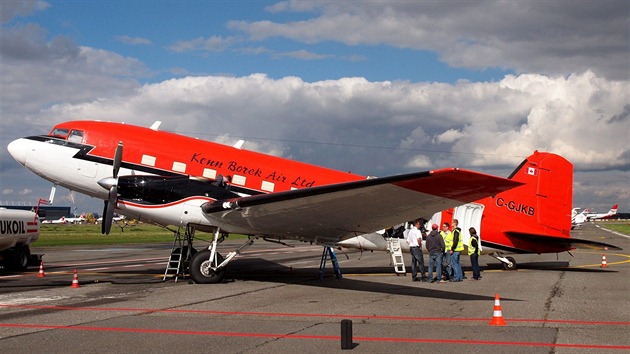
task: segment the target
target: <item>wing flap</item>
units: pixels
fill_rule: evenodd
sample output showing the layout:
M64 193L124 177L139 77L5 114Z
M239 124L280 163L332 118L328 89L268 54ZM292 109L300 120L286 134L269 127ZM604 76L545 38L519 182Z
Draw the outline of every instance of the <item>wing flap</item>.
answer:
M207 216L227 231L232 227L252 234L297 239L327 243L332 243L361 234L383 229L407 220L422 217L428 218L436 212L490 196L520 185L522 183L503 178L460 169L439 170L343 183L290 191L223 200L206 204L201 208Z

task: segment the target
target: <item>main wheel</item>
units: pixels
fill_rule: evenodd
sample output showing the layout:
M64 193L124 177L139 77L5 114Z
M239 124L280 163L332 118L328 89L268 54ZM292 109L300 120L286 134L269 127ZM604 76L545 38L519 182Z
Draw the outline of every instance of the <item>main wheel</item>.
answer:
M6 269L14 271L23 271L27 270L29 262L30 256L30 248L26 245L18 245L11 249L4 252L4 262L3 264Z
M225 266L217 271L212 269L213 265L209 259L211 253L208 249L197 253L192 258L189 270L191 279L196 283L203 284L211 284L220 283L223 279L225 275ZM217 260L216 265L217 265L223 262L223 257L218 253L216 253Z
M511 264L511 265L507 263L502 263L504 271L505 270L517 270L517 265L515 259L512 257L506 257L506 258Z

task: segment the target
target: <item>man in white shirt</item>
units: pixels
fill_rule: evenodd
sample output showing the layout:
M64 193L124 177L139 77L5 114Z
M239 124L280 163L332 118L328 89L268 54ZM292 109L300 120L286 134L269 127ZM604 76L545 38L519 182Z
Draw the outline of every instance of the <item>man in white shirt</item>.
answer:
M405 237L410 247L410 251L412 258L411 263L412 277L412 281L422 281L426 280L422 250L422 234L420 230L421 225L419 220L416 220L409 223L412 225L411 229L407 230ZM420 278L418 278L418 267L420 271Z

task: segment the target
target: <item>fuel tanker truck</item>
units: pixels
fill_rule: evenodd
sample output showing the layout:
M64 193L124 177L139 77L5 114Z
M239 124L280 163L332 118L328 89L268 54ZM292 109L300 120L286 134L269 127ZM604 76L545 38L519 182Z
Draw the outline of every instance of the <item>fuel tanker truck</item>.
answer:
M40 228L40 223L39 219L35 213L30 211L0 208L0 263L5 270L18 271L26 270L29 264L37 264L41 257L36 255L32 257L29 245L39 238Z

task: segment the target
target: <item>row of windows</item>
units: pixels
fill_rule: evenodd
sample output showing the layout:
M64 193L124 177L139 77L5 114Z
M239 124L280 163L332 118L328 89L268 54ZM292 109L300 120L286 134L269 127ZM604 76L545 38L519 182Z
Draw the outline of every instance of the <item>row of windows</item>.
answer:
M245 186L246 184L247 177L242 175L234 174L231 179L231 183L236 185ZM143 165L153 166L154 167L156 163L156 157L148 155L143 155L141 161ZM217 179L217 170L212 169L208 168L204 168L202 175L203 177L211 179ZM187 164L175 161L172 166L173 171L182 173L186 173ZM275 188L275 184L271 182L266 181L262 181L260 189L267 192L273 192Z

